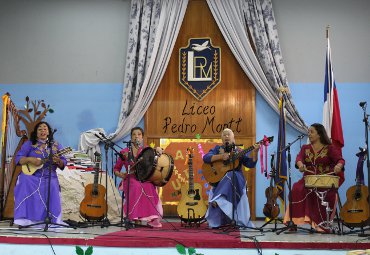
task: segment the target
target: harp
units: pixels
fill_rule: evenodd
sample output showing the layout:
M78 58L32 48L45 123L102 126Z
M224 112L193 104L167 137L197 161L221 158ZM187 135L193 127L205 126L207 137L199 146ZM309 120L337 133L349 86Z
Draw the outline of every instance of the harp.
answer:
M13 219L14 213L14 188L18 176L21 170L21 166L15 164L15 156L25 141L27 141L29 136L37 123L41 121L45 117L47 112L53 112L49 105L47 107L43 100L31 101L26 96L26 104L25 109L18 110L10 97L10 93L7 93L2 96L2 111L0 155L1 160L0 179L0 220ZM43 111L37 110L41 107L45 109Z

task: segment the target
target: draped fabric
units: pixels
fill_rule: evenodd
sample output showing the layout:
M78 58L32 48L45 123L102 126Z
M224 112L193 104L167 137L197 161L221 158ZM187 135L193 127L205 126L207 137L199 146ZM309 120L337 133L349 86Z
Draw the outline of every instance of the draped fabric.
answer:
M131 6L129 34L121 109L116 131L106 136L114 141L118 141L128 134L131 128L138 124L143 117L153 98L166 69L170 57L188 4L188 0L132 0ZM276 24L273 12L271 0L207 0L210 9L225 39L238 62L257 90L277 113L279 112L278 104L281 91L286 94L286 118L289 123L300 132L307 133L307 127L296 108L289 93L287 78L280 48ZM79 149L89 153L91 157L96 150L100 151L98 146L99 140L95 135L101 133L105 135L105 131L99 127L82 133L80 138ZM252 46L248 37L248 30L252 38L253 46ZM252 48L256 48L256 55Z
M131 128L138 124L143 117L155 94L166 69L169 60L180 28L183 20L188 2L188 0L132 0L130 15L128 44L124 77L124 86L120 114L116 131L112 134L106 135L104 130L100 128L92 129L81 134L80 138L79 149L88 153L92 157L95 151L101 151L98 145L100 140L96 136L102 134L113 141L118 141L128 134Z
M303 133L307 133L307 127L297 110L289 93L288 84L277 32L277 27L274 16L271 0L231 0L227 1L221 0L206 0L216 21L225 39L238 62L257 90L274 110L279 113L278 105L281 91L286 94L286 116L287 120L294 128ZM248 36L248 31L252 38L253 46L256 50L256 55L254 52Z

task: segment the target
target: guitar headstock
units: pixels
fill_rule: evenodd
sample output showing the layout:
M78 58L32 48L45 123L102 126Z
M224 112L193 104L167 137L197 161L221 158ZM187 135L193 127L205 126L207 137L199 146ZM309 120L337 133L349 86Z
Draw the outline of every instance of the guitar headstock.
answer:
M67 147L63 149L62 150L64 154L66 154L72 152L72 148L71 147Z
M264 137L259 143L260 145L264 145L265 146L269 145L269 143L273 142L274 138L274 136L269 136L271 137L264 136Z
M189 147L187 149L187 156L191 158L193 157L194 149L195 148Z
M194 157L193 156L194 148L190 147L188 147L186 152L186 156L185 165L189 164L188 163L189 157L190 159Z

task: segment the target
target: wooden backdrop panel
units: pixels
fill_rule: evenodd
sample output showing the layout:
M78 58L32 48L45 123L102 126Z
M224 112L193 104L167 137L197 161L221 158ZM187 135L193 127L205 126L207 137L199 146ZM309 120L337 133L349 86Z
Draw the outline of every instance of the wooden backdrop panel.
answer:
M154 98L145 116L145 129L148 145L151 141L158 145L160 138L183 138L194 139L198 133L203 138L220 138L220 132L227 127L232 129L238 142L247 142L244 146L250 146L255 140L255 89L233 55L221 33L213 17L205 0L190 0L186 13L166 71ZM221 82L200 102L179 83L179 48L187 47L190 38L210 38L213 46L221 47L221 69ZM255 175L254 171L248 171L246 176L248 183L248 192L251 208L252 218L255 218L254 205L254 191ZM173 208L167 211L165 207L165 214L172 214Z

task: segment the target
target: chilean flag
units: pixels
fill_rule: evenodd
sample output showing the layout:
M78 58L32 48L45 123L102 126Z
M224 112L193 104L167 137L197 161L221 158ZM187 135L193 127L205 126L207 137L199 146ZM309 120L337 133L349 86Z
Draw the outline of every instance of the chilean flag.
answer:
M323 119L323 123L322 123L326 130L328 135L331 140L333 145L338 146L336 147L341 148L344 146L344 142L342 128L338 96L332 68L331 53L329 37L327 39L326 69L325 75L324 94Z

